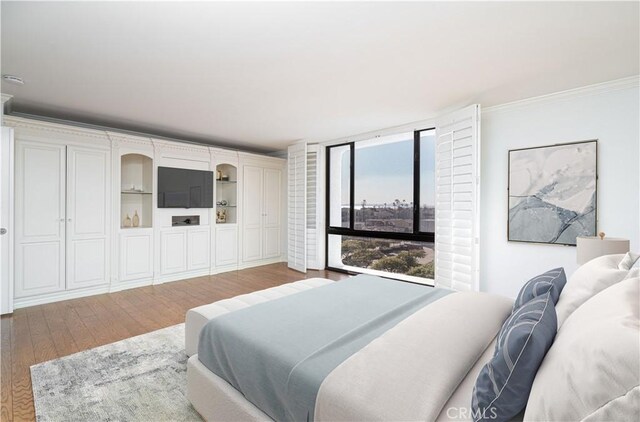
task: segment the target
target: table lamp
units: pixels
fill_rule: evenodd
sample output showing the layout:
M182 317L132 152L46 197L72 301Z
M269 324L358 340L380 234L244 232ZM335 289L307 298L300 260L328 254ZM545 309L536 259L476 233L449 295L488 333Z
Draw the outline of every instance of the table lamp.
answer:
M628 239L614 238L605 238L605 232L600 232L597 236L589 237L577 236L577 263L581 265L593 259L603 255L616 254L624 254L630 251L630 242Z

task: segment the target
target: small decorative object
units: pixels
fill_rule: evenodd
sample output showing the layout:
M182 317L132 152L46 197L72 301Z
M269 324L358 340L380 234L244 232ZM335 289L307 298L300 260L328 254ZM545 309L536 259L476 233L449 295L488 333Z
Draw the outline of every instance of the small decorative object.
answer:
M220 205L223 206L224 206L228 205L228 201L223 199L223 200L220 201Z
M140 223L140 219L138 215L138 214L136 209L134 212L134 215L132 219L132 223L133 227L138 227Z
M618 254L624 254L630 251L630 242L628 239L614 238L605 238L605 232L599 232L598 237L594 236L590 237L581 236L577 237L577 263L581 265L593 259L603 255Z
M222 176L222 175L221 171L217 170L216 173L216 180L221 180Z
M128 214L126 214L126 216L123 222L123 227L125 227L127 228L132 226L132 221Z
M216 223L226 223L226 210L222 209L224 210L218 210L216 213Z
M597 208L597 140L579 142L514 150L509 150L508 191L508 241L560 244L575 246L577 236L596 236Z
M223 181L229 181L229 175L227 174L222 174L221 179Z

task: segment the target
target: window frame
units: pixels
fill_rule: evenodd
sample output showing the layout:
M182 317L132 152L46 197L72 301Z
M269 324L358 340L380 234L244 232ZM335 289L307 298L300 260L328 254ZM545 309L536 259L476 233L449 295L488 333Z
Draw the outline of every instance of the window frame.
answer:
M327 217L325 227L325 268L341 272L353 273L344 269L329 266L329 235L337 235L355 237L385 239L392 240L417 241L431 243L435 243L435 232L428 232L420 231L420 141L422 132L435 131L435 127L413 130L413 229L412 233L367 230L355 229L355 165L355 145L357 141L352 141L326 146L325 155L326 159L325 212ZM349 213L349 227L341 227L331 226L330 216L331 208L331 182L330 178L331 170L331 148L343 147L350 146L350 176L349 184L350 188L349 197L350 202Z

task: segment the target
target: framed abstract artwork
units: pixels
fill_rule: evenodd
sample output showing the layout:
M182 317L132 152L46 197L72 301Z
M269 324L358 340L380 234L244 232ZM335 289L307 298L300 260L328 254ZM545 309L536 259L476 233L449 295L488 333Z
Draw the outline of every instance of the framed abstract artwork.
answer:
M577 236L596 236L597 229L597 140L578 142L522 149L510 150L508 160L508 241L570 245L575 246Z

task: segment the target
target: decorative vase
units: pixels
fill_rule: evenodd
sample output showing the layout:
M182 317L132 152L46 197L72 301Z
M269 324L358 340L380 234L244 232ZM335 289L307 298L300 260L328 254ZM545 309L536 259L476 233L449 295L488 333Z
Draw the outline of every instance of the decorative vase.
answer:
M128 214L126 214L126 216L123 222L123 227L131 227L132 223L132 221Z
M132 223L133 227L138 227L140 223L140 220L138 215L137 210L135 210L134 215L132 219Z

